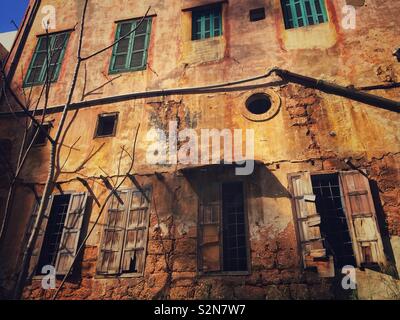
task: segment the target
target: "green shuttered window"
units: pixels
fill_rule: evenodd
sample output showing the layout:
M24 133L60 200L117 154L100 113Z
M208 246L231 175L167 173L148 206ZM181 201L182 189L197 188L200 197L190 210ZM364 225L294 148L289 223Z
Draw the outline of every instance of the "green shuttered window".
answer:
M67 44L70 34L68 31L63 33L59 33L41 36L38 38L38 42L31 62L24 82L24 86L29 86L42 84L46 81L48 73L51 82L57 81L60 71Z
M314 25L327 22L328 21L328 17L325 4L325 0L281 0L284 16L286 29L297 28L310 25Z
M121 72L142 70L146 69L147 61L147 56L150 36L152 19L151 18L147 18L140 24L141 19L137 19L130 21L125 21L118 24L116 35L116 41L129 33L127 37L117 43L114 47L110 69L110 73L117 73Z
M220 4L219 5L209 6L204 8L196 9L192 10L192 40L196 40L210 38L220 36L222 35L222 8Z

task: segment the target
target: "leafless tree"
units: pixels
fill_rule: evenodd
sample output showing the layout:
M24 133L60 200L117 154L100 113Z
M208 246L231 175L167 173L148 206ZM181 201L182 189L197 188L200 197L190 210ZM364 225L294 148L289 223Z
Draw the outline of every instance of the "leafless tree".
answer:
M83 62L92 58L110 49L134 32L143 22L148 15L150 6L146 13L133 30L123 36L110 45L85 57L82 56L82 50L84 37L85 19L89 0L85 0L83 7L79 29L80 29L76 57L76 62L71 83L69 89L66 102L60 116L60 120L53 139L43 126L47 110L52 76L47 72L46 79L39 96L33 109L31 105L31 98L32 92L23 92L26 101L26 105L20 101L18 97L13 91L9 83L3 80L3 86L2 91L11 111L13 102L21 109L26 117L26 124L23 135L15 172L13 172L8 195L5 212L0 231L0 243L4 238L5 232L12 209L13 198L16 184L36 138L40 131L44 134L50 143L50 155L48 165L48 174L41 197L36 218L31 233L24 249L19 273L14 292L14 298L18 300L21 296L27 276L31 257L45 213L47 207L49 202L49 198L53 191L60 173L65 173L63 169L77 141L73 145L68 147L69 151L66 160L60 165L60 151L63 146L63 141L68 130L67 118L76 88L80 70ZM123 176L122 181L115 183L105 201L101 206L99 218L104 210L108 200L115 193L131 172L133 166L136 141L138 132L137 131L132 155L123 146L121 154L126 153L131 159L131 165L127 173ZM93 157L102 147L91 151L85 160L78 166L74 172L80 171ZM37 113L43 95L44 101L41 111L41 118L37 120ZM82 249L86 240L91 233L92 229L89 233L80 247L77 256ZM13 101L9 101L7 93L11 95ZM4 80L6 79L4 68L2 72ZM30 134L34 126L36 128L33 135ZM65 277L61 286L65 283ZM49 70L49 64L46 69ZM17 116L17 121L20 121Z
M3 244L7 227L11 212L16 186L29 154L40 131L44 134L48 135L48 133L44 126L52 78L55 70L50 71L50 62L54 54L54 50L49 45L49 37L48 30L46 30L47 44L47 55L48 57L45 70L45 79L36 102L33 104L31 100L32 86L27 97L25 90L23 91L25 99L24 108L29 112L30 112L36 121L31 118L25 118L24 123L21 123L21 119L16 116L11 102L8 96L11 88L7 88L7 85L4 66L1 71L3 79L2 84L2 92L4 100L8 108L14 116L18 126L19 126L23 129L22 140L19 146L18 157L15 166L15 171L12 165L8 168L10 176L11 176L4 211L3 218L0 225L0 245ZM43 98L44 99L41 118L39 119L35 118L39 105ZM0 151L4 160L8 157L4 154L4 150L0 150Z

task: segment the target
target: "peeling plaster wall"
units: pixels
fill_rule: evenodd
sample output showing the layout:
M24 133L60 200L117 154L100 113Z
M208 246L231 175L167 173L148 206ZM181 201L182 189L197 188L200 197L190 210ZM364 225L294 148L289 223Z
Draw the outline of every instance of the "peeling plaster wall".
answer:
M63 299L251 298L266 299L318 299L335 297L332 281L319 278L315 272L302 271L288 186L287 174L300 171L329 171L350 169L343 160L351 159L358 168L365 169L377 188L375 202L382 221L381 227L386 238L400 235L399 197L400 118L399 114L291 84L281 84L271 87L282 99L277 115L266 122L251 122L243 116L245 99L252 93L263 92L264 88L245 88L227 92L148 98L98 106L70 112L66 122L70 124L60 156L60 164L65 164L58 180L64 191L87 191L75 177L85 177L101 204L108 193L98 177L106 172L115 179L122 145L130 150L139 123L140 127L133 171L142 185L151 184L153 189L148 246L144 278L99 278L95 272L104 216L87 242L84 254L77 269L60 294ZM365 6L357 8L357 29L345 31L341 26L343 0L328 1L329 23L295 30L285 30L279 2L275 0L231 0L224 7L224 34L222 38L193 43L189 41L190 13L181 10L213 1L142 1L132 6L130 1L90 1L83 44L84 56L113 42L115 34L115 21L142 16L150 3L154 14L147 70L109 76L110 50L83 64L73 100L78 101L149 90L212 84L258 75L273 66L347 85L364 86L386 83L399 78L400 66L391 55L394 48L398 46L398 16L400 12L400 2L392 1L378 2L367 0ZM180 170L186 165L148 165L145 152L152 142L146 140L147 131L154 128L168 130L169 121L177 121L179 130L190 128L199 133L201 129L255 129L255 159L261 162L247 185L247 206L251 255L251 274L247 276L197 276L196 269L198 194ZM18 273L25 230L34 202L33 194L21 184L18 189L6 244L1 250L0 279L6 295L10 291ZM76 29L71 35L59 79L51 88L49 106L64 104L72 76L78 33ZM32 149L21 177L25 183L35 183L40 193L46 179L49 146ZM51 4L57 8L57 31L73 28L79 21L83 1L44 0L41 5ZM39 16L35 21L12 83L13 88L21 94L22 81L36 44L36 36L42 34ZM104 112L120 112L116 135L112 138L93 138L98 114ZM12 140L11 158L16 159L21 136L15 120L0 118L0 137ZM52 291L42 291L40 279L28 283L23 295L27 299L51 298ZM265 5L267 19L252 23L248 20L248 10ZM399 101L399 88L388 90L376 90L376 94ZM93 202L88 221L89 229L99 215L99 207ZM53 123L51 134L55 132L61 115L54 112L45 118ZM389 256L399 257L398 246L388 246ZM129 158L125 155L121 163L121 173L129 167ZM41 87L32 87L32 97L38 96ZM155 172L163 173L164 180L156 179ZM3 200L7 190L1 188L0 195ZM91 160L81 165L92 152ZM127 180L125 187L133 187Z

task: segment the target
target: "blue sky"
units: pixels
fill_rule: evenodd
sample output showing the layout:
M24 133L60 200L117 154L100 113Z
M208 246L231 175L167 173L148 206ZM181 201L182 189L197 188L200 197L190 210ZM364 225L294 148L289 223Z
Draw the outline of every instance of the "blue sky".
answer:
M12 31L16 30L10 20L14 20L18 27L21 22L24 14L30 0L1 0L0 21L0 32Z

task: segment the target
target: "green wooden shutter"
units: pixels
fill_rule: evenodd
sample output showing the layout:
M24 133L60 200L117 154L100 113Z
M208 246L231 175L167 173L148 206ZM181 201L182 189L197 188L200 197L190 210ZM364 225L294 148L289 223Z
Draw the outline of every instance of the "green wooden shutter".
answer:
M60 71L70 33L59 33L39 37L37 45L24 82L24 86L28 86L42 84L46 81L46 75L48 74L51 82L57 81ZM47 71L47 66L49 66L48 72Z
M146 18L139 26L140 18L132 21L124 22L119 23L117 27L116 40L121 38L131 32L131 34L116 44L113 49L112 59L110 67L110 73L117 73L127 71L137 71L146 69L149 43L150 39L152 20L151 18Z
M75 258L79 242L80 235L83 222L87 199L87 193L77 193L71 195L68 211L66 217L56 260L56 272L60 275L65 275L69 270Z
M192 11L192 40L196 40L209 38L216 37L222 35L222 9L221 5L214 6L195 10Z
M286 29L296 28L311 25L327 22L328 21L328 17L325 4L325 0L282 0L281 2L284 15Z

